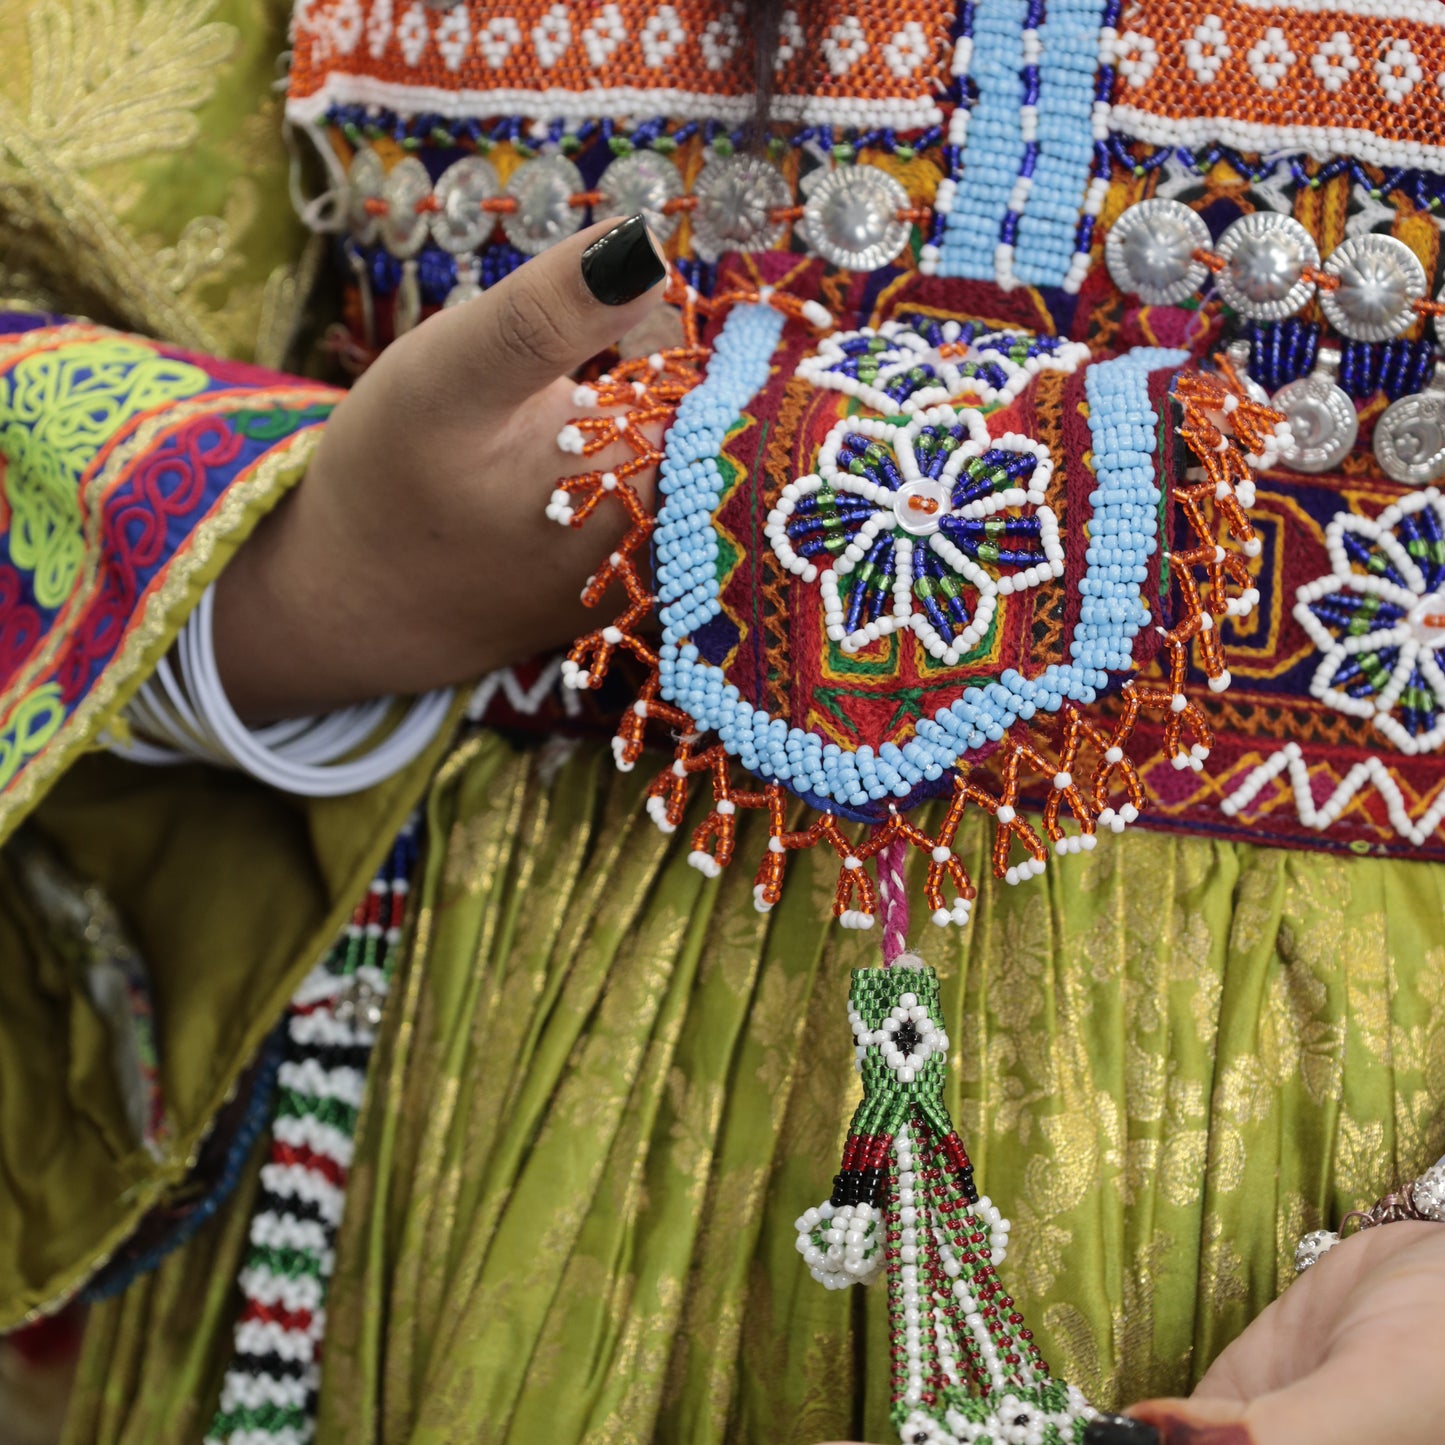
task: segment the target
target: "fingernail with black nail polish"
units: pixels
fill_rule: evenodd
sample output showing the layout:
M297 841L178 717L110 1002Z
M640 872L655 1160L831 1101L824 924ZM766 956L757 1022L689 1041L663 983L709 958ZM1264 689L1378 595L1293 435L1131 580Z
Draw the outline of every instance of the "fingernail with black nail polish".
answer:
M1156 1427L1144 1421L1117 1414L1100 1414L1087 1423L1083 1437L1083 1445L1159 1445L1161 1437Z
M666 274L666 266L649 234L643 216L636 215L621 223L585 249L581 263L583 278L589 290L598 301L609 306L623 305L637 298L661 281Z

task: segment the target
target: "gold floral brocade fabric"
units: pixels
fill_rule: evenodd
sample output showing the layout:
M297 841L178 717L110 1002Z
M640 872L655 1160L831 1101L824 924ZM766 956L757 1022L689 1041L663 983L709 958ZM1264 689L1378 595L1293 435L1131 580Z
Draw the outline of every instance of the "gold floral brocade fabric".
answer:
M888 1438L885 1301L881 1291L824 1292L794 1252L792 1219L827 1194L858 1086L845 1010L848 969L872 963L876 939L817 926L833 886L827 863L800 856L772 915L754 912L743 872L710 883L686 865L686 829L666 839L644 818L637 775L615 775L605 748L521 750L482 735L455 752L429 800L431 838L409 956L374 1067L328 1309L319 1438L394 1445L466 1439L492 1445L714 1442L778 1445ZM1286 1284L1296 1236L1430 1162L1445 1143L1445 962L1436 943L1445 876L1435 865L1334 858L1155 835L1125 835L1049 873L1046 901L1019 889L986 890L970 932L927 929L921 945L944 976L955 1108L985 1189L1016 1222L1004 1270L1055 1368L1101 1404L1189 1389L1216 1353ZM238 1203L222 1224L95 1316L71 1441L166 1442L195 1438L188 1392L216 1379L234 1299L217 1284L236 1263ZM980 859L990 840L978 829L963 846Z
M294 361L298 321L321 258L287 200L288 155L276 82L290 8L279 0L0 0L0 300L87 317L191 348L281 366Z

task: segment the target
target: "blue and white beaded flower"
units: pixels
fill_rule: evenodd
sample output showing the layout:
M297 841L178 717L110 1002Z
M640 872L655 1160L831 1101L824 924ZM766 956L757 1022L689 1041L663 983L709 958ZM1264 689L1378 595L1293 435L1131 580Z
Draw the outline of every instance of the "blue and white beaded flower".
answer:
M1325 530L1331 572L1299 588L1294 615L1323 655L1311 683L1311 694L1347 715L1372 719L1377 730L1405 754L1433 752L1445 742L1445 500L1436 488L1411 494L1373 519L1339 512Z
M1042 369L1071 373L1090 356L1087 346L1022 330L991 329L978 322L905 315L869 328L834 334L822 340L816 353L800 363L797 372L822 388L844 392L883 414L918 413L934 405L968 396L983 405L1004 404L1016 397Z
M912 628L933 657L952 666L987 634L1000 596L1024 591L1062 573L1064 557L1055 514L1044 500L1053 465L1046 446L1013 432L992 439L980 412L943 406L911 416L905 423L851 417L835 424L820 450L817 471L785 486L764 531L783 566L806 582L820 581L827 635L845 651L854 652L898 630Z

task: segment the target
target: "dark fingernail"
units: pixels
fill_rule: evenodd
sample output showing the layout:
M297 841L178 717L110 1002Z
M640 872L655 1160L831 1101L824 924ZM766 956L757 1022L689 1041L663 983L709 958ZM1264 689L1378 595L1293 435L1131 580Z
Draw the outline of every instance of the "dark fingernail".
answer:
M1156 1427L1144 1421L1118 1414L1100 1414L1087 1423L1083 1436L1083 1445L1159 1445L1161 1437Z
M623 305L637 298L661 281L666 274L666 265L650 236L644 218L638 214L616 226L584 251L581 264L583 278L589 290L598 301L609 306Z

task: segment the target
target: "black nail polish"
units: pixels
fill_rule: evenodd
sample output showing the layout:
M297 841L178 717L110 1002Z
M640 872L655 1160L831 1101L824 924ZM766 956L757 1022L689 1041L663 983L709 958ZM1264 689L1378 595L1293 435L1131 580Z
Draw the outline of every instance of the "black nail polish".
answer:
M665 277L666 267L649 234L643 216L635 215L613 228L584 251L581 263L583 279L592 295L603 304L613 306L626 304L649 290Z
M1083 1445L1159 1445L1161 1437L1157 1428L1151 1424L1131 1417L1114 1414L1100 1414L1087 1423L1083 1437Z

